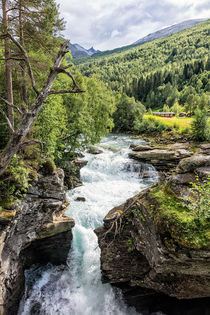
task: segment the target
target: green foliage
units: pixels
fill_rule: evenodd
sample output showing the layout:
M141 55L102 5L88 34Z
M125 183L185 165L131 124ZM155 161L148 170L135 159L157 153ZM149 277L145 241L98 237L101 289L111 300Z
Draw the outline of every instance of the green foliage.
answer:
M133 250L133 239L132 238L128 238L127 243L128 247L127 251L128 249L128 252L132 252Z
M170 112L170 109L168 105L164 104L162 111L165 112Z
M47 111L42 124L45 133L42 137L43 141L46 135L50 133L50 127L54 131L55 135L49 135L48 141L53 137L52 141L48 144L52 147L52 153L55 157L56 162L60 165L65 161L72 159L79 149L87 147L90 144L94 144L100 141L100 138L112 130L113 124L112 115L115 109L115 98L112 92L108 90L104 83L100 81L97 77L89 78L83 77L79 72L72 69L76 80L80 86L85 92L78 94L66 94L62 96L61 102L57 102L55 106L54 117L49 118ZM60 76L56 84L64 89L70 89L69 80L64 76ZM56 106L60 108L60 114L56 110ZM49 104L49 110L52 116L51 106ZM45 126L47 120L47 129ZM47 148L46 151L50 152ZM55 129L56 126L57 132Z
M136 128L141 122L145 111L145 107L139 102L135 101L135 100L132 96L132 98L128 97L124 92L123 94L118 96L116 110L113 116L114 120L115 128L116 131L121 132L126 132L135 130Z
M23 197L27 191L29 187L29 182L30 178L29 173L29 169L25 166L23 161L22 161L18 155L14 155L12 161L3 178L0 179L0 186L1 190L0 201L1 205L6 206L14 203L20 200L18 199L22 197Z
M153 215L154 219L159 231L162 236L163 240L170 243L170 238L182 246L189 248L197 249L204 248L209 248L210 244L210 228L209 221L206 217L197 215L197 211L192 211L191 206L187 203L183 203L183 200L177 197L173 191L166 185L159 185L152 189L151 196L156 207L156 208L152 215ZM202 190L203 198L201 202L195 198L195 202L198 206L202 203L203 205L203 200L207 200L209 192L209 187ZM200 188L195 187L196 191L200 194Z
M194 118L192 124L192 138L197 141L202 141L209 140L210 138L210 126L208 122L207 113L207 111L205 110L196 109Z
M50 96L47 100L39 114L38 118L32 128L31 131L33 138L38 139L44 142L44 148L45 156L53 157L55 153L59 146L59 143L65 135L67 131L67 114L65 106L63 104L63 99L61 95L57 95L55 96Z
M171 107L170 111L174 112L176 115L177 115L184 111L183 107L181 106L180 105L178 102L175 102L173 106Z
M187 201L187 206L192 216L194 216L199 221L201 221L210 220L210 178L208 178L201 183L198 177L197 176L197 180L195 183L191 183L192 187L190 190L189 194L185 199L186 203Z
M144 117L142 121L140 123L135 125L135 130L139 133L147 133L149 134L154 132L155 133L160 133L160 135L163 131L168 130L168 131L174 129L172 128L163 122L159 121L152 117L146 118Z

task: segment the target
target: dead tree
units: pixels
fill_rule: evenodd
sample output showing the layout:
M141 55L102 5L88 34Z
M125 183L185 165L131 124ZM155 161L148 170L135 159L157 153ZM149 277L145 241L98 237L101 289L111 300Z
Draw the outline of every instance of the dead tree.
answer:
M31 81L32 88L36 94L36 98L32 105L27 109L25 107L17 106L7 100L1 99L1 101L5 102L8 106L18 111L20 115L20 119L18 124L16 128L14 127L10 118L1 108L0 111L7 123L10 131L10 137L8 142L6 146L0 155L0 176L4 173L13 157L19 150L24 142L25 138L28 133L31 126L36 119L40 111L48 96L52 94L73 93L78 93L83 92L77 84L72 74L66 70L69 67L62 67L61 63L64 57L68 51L68 42L64 42L61 46L56 59L52 68L45 83L40 91L37 89L33 73L28 54L23 47L10 33L3 35L2 34L1 38L8 38L17 46L21 53L26 66L27 71ZM70 77L73 84L72 89L68 90L55 91L51 91L52 86L56 78L59 73L63 73Z

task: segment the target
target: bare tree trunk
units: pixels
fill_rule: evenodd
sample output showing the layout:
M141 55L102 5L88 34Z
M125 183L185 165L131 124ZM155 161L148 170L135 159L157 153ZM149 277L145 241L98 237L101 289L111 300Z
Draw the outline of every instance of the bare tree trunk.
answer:
M25 103L26 105L28 102L28 97L26 87L26 77L25 62L23 61L22 60L21 64L22 80L23 78L22 87L22 92L23 100ZM22 4L22 0L19 0L19 31L20 43L24 48L24 41L23 24L23 13Z
M10 56L11 58L10 47L10 41L8 37L6 37L5 40L5 63L6 81L6 85L7 99L9 103L13 104L13 94L12 75L12 70L11 61ZM3 21L4 27L4 32L7 33L8 33L9 29L8 19L7 8L7 0L2 0ZM13 128L14 126L14 111L12 107L8 106L8 117L12 126Z
M38 114L42 107L47 97L50 93L50 90L56 77L59 72L61 72L60 68L59 68L64 57L68 50L68 43L64 43L61 47L54 65L51 70L47 80L44 86L41 91L38 95L35 101L32 105L29 112L23 112L21 119L17 128L10 138L7 144L0 157L0 176L4 173L13 156L17 153L27 134L31 126L36 119ZM75 92L73 91L73 93L77 93ZM72 91L68 92L71 93Z

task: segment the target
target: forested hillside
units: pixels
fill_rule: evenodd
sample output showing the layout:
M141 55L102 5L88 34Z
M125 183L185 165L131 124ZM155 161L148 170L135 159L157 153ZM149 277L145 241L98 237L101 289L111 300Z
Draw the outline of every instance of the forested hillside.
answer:
M111 89L119 93L125 93L130 97L135 97L136 101L142 102L147 108L160 109L165 105L169 107L177 106L181 105L186 112L193 112L198 105L202 102L203 106L208 104L208 98L210 90L210 85L209 81L210 75L210 57L209 53L210 43L209 39L210 31L210 20L206 21L191 28L172 35L143 44L124 52L119 53L115 53L109 56L94 57L81 61L80 70L85 76L89 77L96 73Z

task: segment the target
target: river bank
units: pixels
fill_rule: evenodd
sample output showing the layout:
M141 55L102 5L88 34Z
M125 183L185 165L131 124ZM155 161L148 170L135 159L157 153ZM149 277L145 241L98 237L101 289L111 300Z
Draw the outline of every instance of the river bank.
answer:
M184 203L184 198L192 194L190 188L193 181L198 188L208 177L210 173L209 143L200 145L184 143L177 143L162 147L152 146L140 146L132 145L133 152L128 155L141 163L152 163L162 174L159 184L147 189L119 206L114 208L105 216L103 226L95 230L99 240L99 245L101 249L101 265L103 281L111 283L122 289L125 297L129 304L135 306L138 311L147 314L146 306L153 300L151 311L163 310L166 314L192 314L208 313L210 308L209 301L210 294L209 290L210 284L209 272L210 260L210 242L209 235L210 227L208 219L208 210L206 210L206 217L198 217L195 212L190 211L187 207L192 201L189 196L188 202ZM175 297L179 300L161 296L157 297L157 293L163 293L168 296ZM199 305L198 298L204 298ZM210 202L206 194L206 203Z
M161 311L165 314L199 314L202 304L202 313L209 309L208 298L191 300L181 302L175 298L169 298L166 294L180 298L175 292L183 293L184 288L191 287L188 277L194 281L190 272L190 268L204 271L195 286L203 285L203 289L198 291L198 296L192 295L192 288L187 298L208 296L208 274L201 268L202 260L208 264L208 251L204 256L197 250L192 252L189 248L185 250L164 235L164 240L166 249L162 250L162 237L159 233L154 219L149 218L147 223L147 207L143 210L139 209L146 199L146 203L151 199L147 192L147 197L142 199L142 193L133 199L133 196L159 180L155 168L146 163L153 163L159 171L161 183L167 180L176 193L180 191L188 189L189 183L194 178L193 171L199 168L205 176L203 167L208 167L209 145L203 145L196 147L184 143L167 147L155 147L147 142L122 135L112 135L108 138L104 139L97 150L90 149L80 161L76 162L76 172L66 174L66 181L70 188L77 187L68 192L68 201L70 205L66 213L70 217L74 219L69 227L69 237L51 243L52 257L59 257L58 251L63 252L62 260L58 264L67 262L67 266L62 268L50 266L39 269L35 261L23 265L22 274L24 269L33 266L32 270L26 273L26 290L18 314L68 314L69 312L77 314L136 314L136 310L128 305L136 307L137 311L146 314L153 314ZM178 260L180 269L181 264L186 264L187 277L184 281L179 278L179 286L175 289L177 271L169 272L169 265L176 266ZM39 253L38 257L46 258L44 263L51 262L56 265L45 245L45 251ZM32 211L31 215L34 216L34 223L25 228L31 230L36 224L36 217ZM206 157L196 160L192 159L195 153ZM44 185L41 200L46 199L46 185ZM154 277L147 282L145 277L152 272ZM50 196L55 196L55 189L47 185L51 192ZM92 230L97 229L101 254L96 236ZM123 294L111 286L107 282L122 289ZM177 167L181 162L181 172L174 174ZM44 226L46 240L53 235L47 235L46 225ZM168 279L169 285L160 277L164 275ZM128 154L136 154L135 159L129 158ZM23 243L23 247L30 247L29 243ZM17 291L19 298L22 293L22 289ZM50 182L50 178L45 178L45 184ZM40 220L46 223L46 219L40 216ZM24 277L23 281L18 283L23 289ZM127 198L131 198L131 202L125 203ZM101 283L101 272L102 268L102 279L106 284ZM105 216L104 226L100 228ZM149 229L146 234L145 223ZM61 209L66 210L62 202ZM25 252L26 256L35 257ZM191 159L183 163L184 159ZM64 186L61 187L65 195ZM72 230L74 220L76 224ZM58 234L63 231L57 229ZM72 242L72 249L68 252ZM204 275L206 279L202 285ZM38 247L43 243L43 238ZM183 268L182 274L186 274ZM154 275L158 272L158 278ZM199 266L196 261L200 262Z

